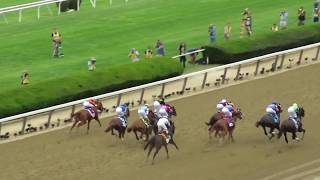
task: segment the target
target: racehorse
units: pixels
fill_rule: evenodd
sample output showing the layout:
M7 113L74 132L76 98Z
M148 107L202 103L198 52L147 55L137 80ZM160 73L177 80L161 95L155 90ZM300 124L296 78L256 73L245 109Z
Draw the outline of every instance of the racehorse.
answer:
M162 146L164 146L165 150L166 150L167 158L169 158L169 154L166 140L165 135L161 134L156 134L158 135L153 136L147 143L144 148L145 151L148 147L149 145L148 155L147 153L147 158L149 157L151 152L154 147L155 149L155 151L153 157L152 164L154 164L154 160L155 158ZM168 144L170 144L174 145L177 150L179 150L178 146L176 144L172 138L172 136Z
M74 118L75 120L75 121L72 126L69 132L71 132L73 128L77 125L77 127L79 127L87 123L87 134L88 134L90 126L90 123L92 119L95 119L99 124L101 128L101 124L99 119L98 114L97 112L100 111L100 113L105 110L101 102L97 101L96 103L96 107L94 109L95 115L93 118L92 115L87 111L89 110L82 109L75 113L71 114L71 119ZM88 120L88 124L87 122Z
M133 131L135 135L137 140L139 141L139 136L138 138L137 132L139 132L141 133L140 138L143 138L143 135L145 135L145 141L147 141L149 140L149 136L152 132L153 127L156 123L156 117L153 111L150 110L148 114L148 118L150 122L149 123L148 127L142 119L137 120L132 123L130 127L128 127L127 131L129 134L132 130Z
M257 129L259 126L263 126L262 127L264 131L264 134L271 139L273 138L275 133L274 134L274 129L278 129L276 130L280 131L280 114L282 111L281 107L279 107L279 112L277 112L277 114L279 118L279 123L274 122L274 121L273 117L269 114L265 114L260 120L261 121L257 121L255 125L256 125ZM269 137L268 134L266 130L266 127L270 128L269 134L271 135Z
M107 129L105 131L107 134L110 130L111 131L111 135L115 135L113 129L114 131L114 129L118 131L118 135L121 140L123 141L124 139L124 137L127 126L125 127L123 127L122 123L119 117L117 116L116 116L112 118L108 125ZM127 119L130 115L130 111L128 105L126 108L126 111L125 115Z
M206 122L205 124L210 127L209 128L208 130L209 132L209 136L211 139L211 136L215 129L214 130L213 126L218 120L223 119L223 113L220 113L218 112L214 114L210 119L208 123ZM237 111L234 111L232 114L232 118L236 121L238 119L242 119L242 114L241 109L237 109ZM219 131L216 131L215 136L216 138Z
M302 126L302 117L306 116L305 115L305 112L303 108L304 107L299 107L299 110L297 114L299 120L298 121L298 130L295 126L295 124L292 120L288 119L282 122L280 127L280 131L278 135L278 139L279 138L284 134L285 140L287 144L288 142L287 136L287 132L293 133L292 134L292 139L299 141L299 139L296 134L297 132L301 132L303 133L301 139L302 141L304 137L304 135L306 131Z
M229 137L229 141L230 139L234 143L233 132L235 128L235 123L239 118L241 121L242 117L242 112L239 110L232 113L233 115L234 125L231 127L229 127L227 120L223 119L225 118L220 119L209 128L209 136L211 139L211 135L215 130L215 137L221 132L220 138L224 139L224 138L228 133Z
M173 135L175 131L175 125L173 119L172 121L172 116L177 116L176 110L174 106L170 106L169 104L166 104L162 105L162 108L165 108L166 112L167 112L169 117L168 118L168 119L170 123L171 130L170 131L172 134ZM155 134L159 133L158 132L157 123L155 123L153 127L154 133Z

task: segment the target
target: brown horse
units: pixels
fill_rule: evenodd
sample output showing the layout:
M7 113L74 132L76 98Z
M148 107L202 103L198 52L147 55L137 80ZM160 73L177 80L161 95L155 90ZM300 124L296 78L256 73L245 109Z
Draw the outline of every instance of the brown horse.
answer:
M215 138L220 132L220 138L224 139L224 138L228 133L229 137L229 141L230 139L234 143L233 132L235 128L235 123L234 124L232 127L229 127L227 120L226 121L223 117L222 119L220 119L213 125L209 128L209 137L211 138L212 133L215 131ZM234 122L236 122L238 118L239 119L241 120L242 118L242 113L239 109L238 111L233 112L233 118Z
M101 128L101 124L98 115L98 110L100 113L104 111L105 109L102 104L101 102L97 101L96 103L96 107L94 108L95 116L96 117L92 117L90 113L87 110L83 109L82 109L75 113L71 114L71 119L74 118L75 120L75 121L72 126L69 132L71 132L73 128L77 125L77 129L78 128L83 125L87 123L87 134L88 134L90 126L90 123L92 119L95 119L99 124ZM87 122L88 120L88 124Z
M164 146L165 150L166 150L167 158L169 158L169 156L167 144L165 137L165 135L160 134L156 134L158 135L153 136L147 143L144 148L145 151L148 147L149 145L148 155L147 153L147 158L149 157L151 152L154 147L155 149L155 151L153 157L152 164L154 164L154 160L155 158L162 146ZM170 144L174 145L177 150L179 150L178 146L176 144L172 138L171 137L168 144Z
M144 123L142 119L137 120L132 123L130 127L128 127L127 131L129 134L132 130L133 131L135 135L137 140L139 141L139 136L138 138L137 132L140 132L140 138L143 138L143 135L145 135L145 141L147 141L149 140L149 136L152 132L153 126L155 125L156 121L156 117L154 113L150 110L148 114L148 118L150 122L149 127Z
M212 116L211 117L209 120L209 122L205 122L206 125L209 126L209 130L218 120L223 118L223 113L219 112L218 112L216 113ZM236 109L238 110L233 113L232 112L232 116L233 118L237 118L236 116L240 115L239 114L238 112L242 111L240 109Z
M125 133L127 127L124 127L121 122L120 118L117 116L116 116L112 118L108 125L107 129L105 131L107 134L110 130L111 131L111 135L115 135L113 129L114 131L114 129L118 131L118 136L123 142ZM127 119L130 115L130 111L128 105L126 109L126 113L125 115Z
M306 131L302 126L302 117L304 117L305 113L303 107L299 107L299 112L297 113L298 117L298 130L295 126L294 122L290 119L288 119L282 122L280 126L280 131L278 135L278 139L279 138L284 134L285 139L286 143L288 143L287 132L293 133L292 134L292 139L299 141L300 139L298 138L296 134L297 132L301 132L303 133L301 139L302 141L304 137L304 135Z

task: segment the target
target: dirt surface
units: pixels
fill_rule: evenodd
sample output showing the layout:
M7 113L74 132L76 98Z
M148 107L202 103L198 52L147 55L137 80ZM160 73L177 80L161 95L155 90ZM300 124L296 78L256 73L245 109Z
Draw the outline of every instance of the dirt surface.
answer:
M215 180L254 180L265 177L319 158L320 146L319 118L320 114L317 107L320 101L320 72L320 64L306 67L267 78L250 82L172 102L176 108L178 115L175 120L177 126L175 139L181 150L177 151L170 145L170 160L166 159L164 149L161 150L154 166L150 160L145 162L146 154L142 149L143 145L135 140L133 134L127 134L124 142L110 135L103 132L109 119L103 120L103 128L98 127L96 123L92 123L91 133L87 136L84 126L78 130L68 135L68 129L64 129L18 141L0 145L0 167L1 171L0 176L1 180L13 179L38 180L48 179L53 180L91 180L110 179L114 180L127 179L137 180L146 179L151 180L156 179ZM304 126L307 131L304 141L298 143L291 140L289 144L285 144L284 139L270 141L264 136L262 129L258 129L253 125L264 113L265 106L273 100L279 101L285 109L282 118L287 117L286 108L295 101L306 109L306 116L304 120ZM215 103L225 97L241 108L244 114L244 120L238 122L235 132L235 143L219 145L216 139L208 140L207 127L203 124L215 111ZM137 119L137 113L133 112L129 122Z

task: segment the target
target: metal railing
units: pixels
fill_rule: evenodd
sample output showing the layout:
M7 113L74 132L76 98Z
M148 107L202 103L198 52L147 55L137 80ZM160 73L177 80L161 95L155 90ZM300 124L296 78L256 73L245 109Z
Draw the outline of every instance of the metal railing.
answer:
M262 56L205 70L175 77L168 79L134 87L93 97L102 101L104 105L110 105L110 108L114 108L123 102L131 102L133 106L137 102L139 104L145 101L150 102L156 97L160 96L168 98L185 95L194 91L200 91L206 88L214 88L219 87L232 81L239 81L254 78L259 75L267 75L270 73L289 68L305 63L310 63L319 59L320 43L314 44ZM85 99L75 101L34 111L0 119L0 132L19 132L19 134L24 134L28 122L36 124L47 124L47 126L62 119L70 118L70 114L81 108L81 106ZM112 111L110 109L109 113L104 113L105 116L111 115ZM10 128L11 126L15 128Z

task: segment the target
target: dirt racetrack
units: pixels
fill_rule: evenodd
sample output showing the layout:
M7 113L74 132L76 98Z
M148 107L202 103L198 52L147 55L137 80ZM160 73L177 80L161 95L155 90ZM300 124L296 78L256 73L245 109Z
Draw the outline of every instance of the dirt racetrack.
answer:
M320 63L315 65L302 68L263 79L257 80L195 96L171 102L176 107L178 115L175 120L177 126L175 139L181 150L177 152L171 145L169 149L171 158L166 160L164 149L160 150L160 154L157 158L155 165L151 165L151 161L145 161L146 154L142 149L143 145L135 140L133 134L127 134L124 143L111 135L103 132L109 119L103 120L103 128L98 127L93 121L90 134L86 135L84 127L68 135L68 128L14 142L0 145L0 180L41 180L45 179L54 180L116 180L125 179L140 180L144 179L153 180L171 179L182 180L227 180L231 179L244 180L256 180L286 169L320 158L320 115L318 106L320 101ZM282 118L287 117L286 108L295 101L306 109L306 116L304 120L304 126L307 131L304 141L298 143L292 141L286 145L283 139L269 141L264 135L261 128L257 129L253 124L264 114L265 106L273 100L279 101L285 109ZM203 124L215 111L215 103L224 97L232 101L241 108L244 114L244 120L238 122L235 132L235 143L219 145L215 139L209 140L207 133L207 127ZM129 122L137 118L137 113L133 112Z

